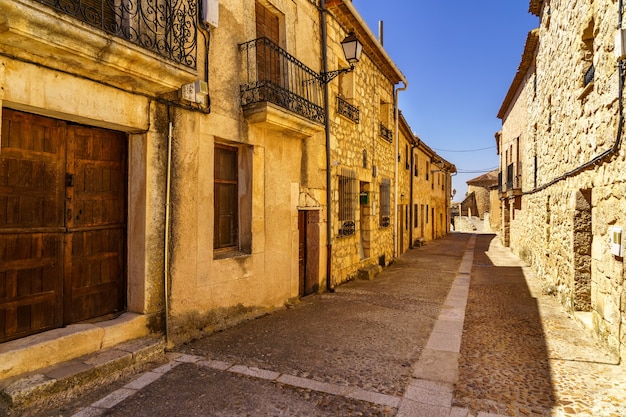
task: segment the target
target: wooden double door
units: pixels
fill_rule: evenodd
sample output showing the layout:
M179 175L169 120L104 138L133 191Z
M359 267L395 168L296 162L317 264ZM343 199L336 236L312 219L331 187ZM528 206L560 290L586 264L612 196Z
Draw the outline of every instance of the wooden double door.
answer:
M0 342L123 311L126 303L126 168L127 140L124 133L72 124L58 120L2 108L2 123L0 157Z

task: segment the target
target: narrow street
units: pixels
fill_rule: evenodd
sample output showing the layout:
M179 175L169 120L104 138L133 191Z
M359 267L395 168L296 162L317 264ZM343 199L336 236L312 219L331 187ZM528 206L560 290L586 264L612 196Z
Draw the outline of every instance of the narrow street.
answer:
M176 348L168 357L170 362L128 381L124 381L46 415L53 416L233 416L382 416L415 417L578 416L609 417L626 415L626 369L601 350L577 322L562 311L552 297L542 294L540 281L493 235L456 233L409 251L372 281L355 281L339 287L334 294L313 295L286 309Z

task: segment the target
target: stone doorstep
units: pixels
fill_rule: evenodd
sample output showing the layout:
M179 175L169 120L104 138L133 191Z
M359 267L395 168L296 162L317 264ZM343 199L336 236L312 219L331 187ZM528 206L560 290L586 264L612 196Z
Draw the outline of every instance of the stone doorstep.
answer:
M382 267L378 265L370 265L365 267L358 270L358 276L357 274L358 279L365 280L372 280L382 271Z
M120 377L144 370L152 363L165 361L165 344L163 338L151 337L145 337L140 339L125 342L109 348L29 373L0 381L0 402L11 410L23 410L27 415L31 409L36 413L37 407L50 408L62 405L62 403L83 393Z

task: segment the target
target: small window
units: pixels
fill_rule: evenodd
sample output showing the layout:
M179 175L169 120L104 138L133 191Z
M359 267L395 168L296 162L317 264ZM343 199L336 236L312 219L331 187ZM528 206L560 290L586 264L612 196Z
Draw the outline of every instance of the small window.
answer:
M418 215L419 211L418 206L419 208L418 204L414 204L414 220L413 225L415 228L418 227Z
M382 179L380 187L380 227L386 227L390 226L391 200L391 186L390 179Z

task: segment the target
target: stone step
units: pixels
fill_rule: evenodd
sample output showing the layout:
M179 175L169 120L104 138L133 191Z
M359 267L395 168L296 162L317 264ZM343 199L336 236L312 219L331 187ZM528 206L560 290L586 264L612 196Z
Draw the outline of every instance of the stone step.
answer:
M43 410L55 408L90 391L123 377L139 372L166 361L164 339L155 337L146 337L130 341L67 361L63 362L22 375L0 380L0 415L38 416Z

